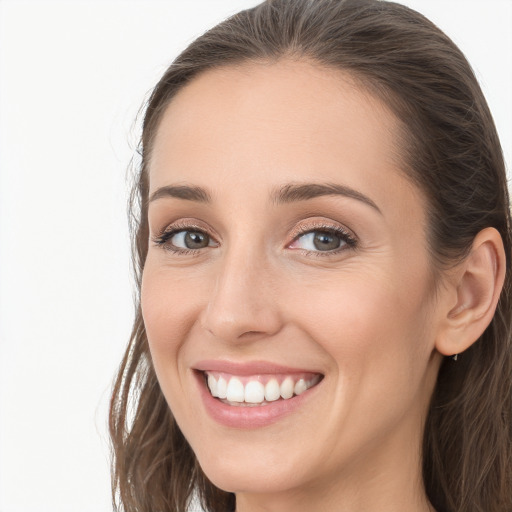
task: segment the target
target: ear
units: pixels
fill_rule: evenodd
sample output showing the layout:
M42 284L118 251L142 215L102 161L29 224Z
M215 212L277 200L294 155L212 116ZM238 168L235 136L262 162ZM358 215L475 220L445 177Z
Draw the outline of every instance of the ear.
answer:
M446 307L443 316L441 329L436 340L436 347L439 352L445 355L453 355L461 353L473 344L482 334L490 323L494 315L505 277L506 259L502 240L498 231L493 228L485 228L475 237L470 253L448 278Z

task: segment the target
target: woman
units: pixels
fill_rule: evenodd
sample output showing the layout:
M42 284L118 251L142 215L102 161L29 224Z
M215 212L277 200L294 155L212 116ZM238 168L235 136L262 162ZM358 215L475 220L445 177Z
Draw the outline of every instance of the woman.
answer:
M398 4L369 0L271 0L228 19L193 42L168 69L148 100L141 144L142 164L133 196L135 254L140 300L131 341L120 369L112 399L110 424L114 450L114 489L126 511L185 511L195 492L206 511L388 511L504 512L512 509L511 479L510 214L503 158L491 115L469 64L452 42L424 17Z

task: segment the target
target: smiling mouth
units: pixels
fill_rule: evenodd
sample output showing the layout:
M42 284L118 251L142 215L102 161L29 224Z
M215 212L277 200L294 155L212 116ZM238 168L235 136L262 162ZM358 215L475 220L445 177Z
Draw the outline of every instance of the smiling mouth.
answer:
M249 376L238 376L216 371L203 371L206 386L210 392L211 396L228 405L250 407L269 405L276 402L289 400L302 394L318 384L322 379L324 375L312 373L302 373L290 375L282 374L278 375L268 374Z

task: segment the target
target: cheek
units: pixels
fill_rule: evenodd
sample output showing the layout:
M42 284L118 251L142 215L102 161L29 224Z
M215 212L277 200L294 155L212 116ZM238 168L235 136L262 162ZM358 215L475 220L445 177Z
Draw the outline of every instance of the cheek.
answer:
M330 357L338 378L337 386L338 400L355 404L372 402L378 410L385 403L389 406L390 397L397 396L406 401L408 392L412 396L421 386L421 381L433 344L433 333L427 328L428 290L425 279L416 279L406 288L399 285L401 276L391 273L383 275L368 269L363 273L347 275L333 283L312 287L302 294L296 293L290 308L295 311L295 317L300 318L302 328Z
M141 287L141 307L153 366L163 394L172 412L182 431L194 437L201 434L201 428L194 415L195 411L190 408L189 392L186 371L181 363L183 353L199 311L203 300L204 287L200 286L200 281L184 277L183 272L174 272L153 262L148 258L145 267Z
M180 398L183 394L184 376L180 370L179 357L192 325L196 317L195 313L198 309L201 298L199 293L200 287L191 286L189 280L185 281L177 276L175 272L159 268L148 258L143 275L141 290L141 307L153 366L165 396L172 409L180 410L184 404L180 404Z
M377 276L377 273L366 272L342 276L335 281L316 280L315 284L290 295L290 309L297 311L296 318L304 318L305 330L307 325L334 350L370 351L389 344L398 345L406 332L415 331L417 326L423 322L426 300L424 283L415 282L408 290L398 286L398 279L394 275Z
M196 283L191 283L189 279L180 278L176 273L164 269L160 270L148 261L144 270L141 289L141 307L149 343L152 350L157 353L161 351L177 351L182 340L184 334L191 326L196 316L195 314L203 300L204 290Z

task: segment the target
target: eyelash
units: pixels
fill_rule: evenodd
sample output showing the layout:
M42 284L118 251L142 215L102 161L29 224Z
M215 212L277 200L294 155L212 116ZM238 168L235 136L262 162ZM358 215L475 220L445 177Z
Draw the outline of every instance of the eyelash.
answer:
M176 254L183 255L199 255L200 250L196 249L188 249L180 248L168 243L170 239L177 234L184 231L188 231L199 232L204 234L211 238L207 231L203 228L201 228L192 224L176 224L170 228L164 228L158 235L153 238L153 242L159 247Z
M344 229L340 226L336 226L327 224L318 224L320 225L309 226L306 228L299 228L294 232L292 240L289 245L290 245L305 235L311 233L324 233L337 236L345 245L337 249L329 251L316 251L304 249L294 249L301 251L305 256L322 257L327 257L336 255L350 249L355 249L358 244L358 240L349 231Z
M290 245L305 235L314 232L321 232L334 235L347 245L331 251L315 251L304 249L297 249L307 256L322 257L335 255L349 249L353 249L357 247L358 241L352 234L339 226L327 225L317 225L304 228L299 228L294 232L292 240L288 245ZM183 255L199 255L201 249L188 249L180 248L168 243L170 239L177 234L184 231L200 232L213 239L205 229L194 225L186 224L182 225L174 225L171 229L167 228L163 230L156 236L152 240L157 246L176 254Z

